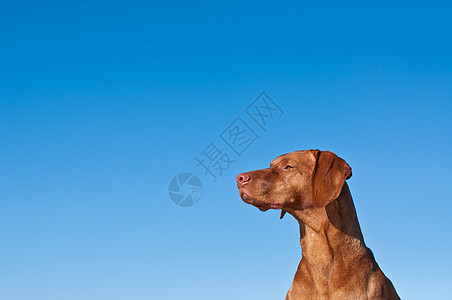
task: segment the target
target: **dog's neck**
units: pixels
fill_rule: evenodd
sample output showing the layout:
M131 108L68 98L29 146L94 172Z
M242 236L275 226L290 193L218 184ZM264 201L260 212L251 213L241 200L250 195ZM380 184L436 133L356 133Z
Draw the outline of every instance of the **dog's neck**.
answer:
M325 207L291 211L288 211L299 221L300 227L302 253L303 259L308 266L311 273L315 273L321 277L328 277L331 273L336 263L345 264L353 264L356 259L366 258L371 259L372 255L365 245L350 192L346 182L342 189L340 196Z

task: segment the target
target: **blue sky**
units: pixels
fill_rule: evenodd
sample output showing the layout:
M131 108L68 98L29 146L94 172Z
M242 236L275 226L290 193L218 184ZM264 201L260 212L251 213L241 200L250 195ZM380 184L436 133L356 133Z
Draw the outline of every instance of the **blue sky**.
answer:
M451 7L437 3L321 4L254 2L165 2L93 2L63 3L4 2L0 11L0 260L0 299L197 299L284 299L301 256L298 227L290 215L279 221L279 211L261 212L239 200L234 177L240 172L267 167L276 156L296 150L314 148L333 151L346 160L354 171L349 183L365 239L386 275L391 279L402 299L450 299L452 236L450 222L452 203L450 194L452 79ZM267 132L255 129L260 138L240 157L230 155L236 160L214 184L197 166L194 158L213 140L225 148L218 136L237 116L244 116L245 108L264 90L285 112L269 124ZM203 181L203 198L193 207L183 209L170 202L167 189L172 177L182 172L193 172Z

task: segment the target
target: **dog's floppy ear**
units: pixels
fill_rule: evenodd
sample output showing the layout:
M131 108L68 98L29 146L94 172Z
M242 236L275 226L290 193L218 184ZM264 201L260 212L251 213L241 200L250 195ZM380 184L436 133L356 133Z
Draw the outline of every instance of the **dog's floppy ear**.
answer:
M282 219L286 213L286 210L285 212L282 208L281 210L280 219Z
M353 175L350 167L347 163L332 152L326 151L314 150L313 153L316 159L315 166L313 173L312 184L312 202L314 207L323 207L332 201L338 198L340 194L345 181Z

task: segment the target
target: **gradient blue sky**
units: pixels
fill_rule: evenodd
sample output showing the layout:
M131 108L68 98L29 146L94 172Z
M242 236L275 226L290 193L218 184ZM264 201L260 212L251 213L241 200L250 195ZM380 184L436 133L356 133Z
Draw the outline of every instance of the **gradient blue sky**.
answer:
M276 156L296 150L314 148L334 151L351 165L354 174L349 183L365 239L382 268L403 299L450 299L451 267L451 138L452 78L451 7L435 1L395 3L386 1L368 5L352 3L308 5L294 2L155 2L81 1L76 3L11 1L0 4L0 300L115 299L208 299L284 299L301 256L297 223L289 215L279 221L279 211L262 212L241 202L236 190L235 177L239 172L266 167ZM283 117L271 123L258 141L214 184L196 167L194 159L262 91L266 91L286 112ZM166 190L172 177L181 172L196 172L206 188L200 202L191 208L179 208L170 201Z

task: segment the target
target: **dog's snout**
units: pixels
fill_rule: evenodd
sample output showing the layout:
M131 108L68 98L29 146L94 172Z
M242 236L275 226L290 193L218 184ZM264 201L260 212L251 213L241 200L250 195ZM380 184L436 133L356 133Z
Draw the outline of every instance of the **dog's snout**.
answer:
M236 180L238 184L243 185L249 182L251 178L250 177L248 174L249 173L244 173L237 175Z

